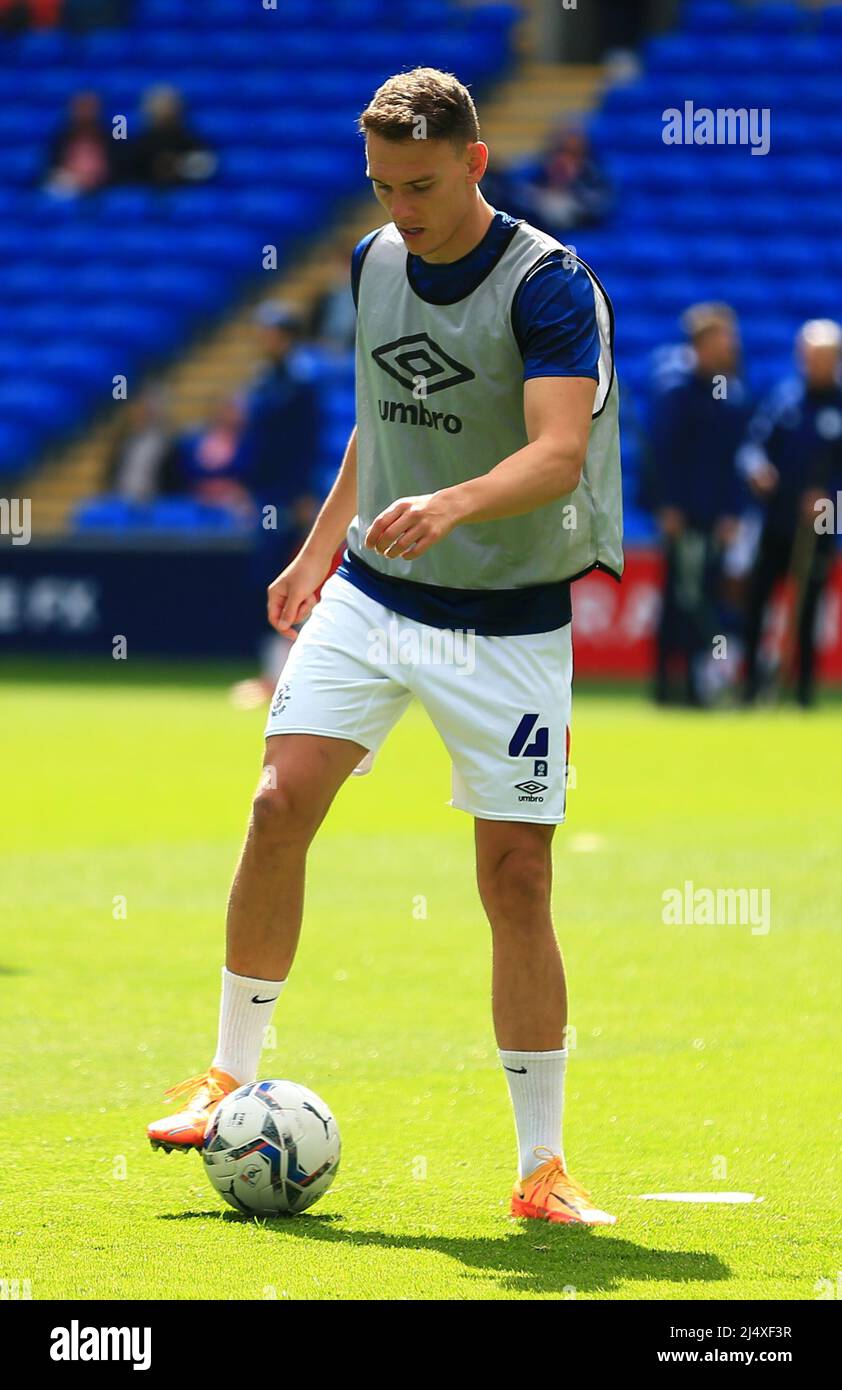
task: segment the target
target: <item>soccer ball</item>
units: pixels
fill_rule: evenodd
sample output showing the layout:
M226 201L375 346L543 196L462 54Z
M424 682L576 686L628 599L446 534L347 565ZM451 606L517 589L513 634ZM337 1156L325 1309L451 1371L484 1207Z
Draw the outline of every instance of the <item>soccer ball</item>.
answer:
M305 1087L287 1080L264 1080L242 1086L225 1097L215 1111L203 1143L203 1161L210 1182L228 1203L244 1214L274 1215L299 1213L316 1202L330 1186L340 1164L340 1137L335 1118L320 1097Z

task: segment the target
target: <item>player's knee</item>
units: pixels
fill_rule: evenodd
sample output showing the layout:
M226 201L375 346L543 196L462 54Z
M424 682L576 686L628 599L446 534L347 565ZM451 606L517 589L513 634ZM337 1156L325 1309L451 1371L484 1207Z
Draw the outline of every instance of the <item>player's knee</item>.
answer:
M478 866L477 877L481 899L489 914L495 917L522 919L547 907L550 894L549 858L541 847L514 847L501 853L491 861Z
M253 799L252 806L252 825L255 836L259 839L272 842L298 840L307 843L317 828L319 817L307 794L288 783L270 777L264 779Z

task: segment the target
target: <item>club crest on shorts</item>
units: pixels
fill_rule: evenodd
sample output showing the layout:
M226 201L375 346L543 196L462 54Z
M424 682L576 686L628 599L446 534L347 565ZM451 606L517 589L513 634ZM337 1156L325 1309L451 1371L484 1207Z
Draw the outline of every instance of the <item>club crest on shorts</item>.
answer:
M276 716L283 712L291 697L291 688L289 682L284 682L277 688L271 704L270 710L271 716Z

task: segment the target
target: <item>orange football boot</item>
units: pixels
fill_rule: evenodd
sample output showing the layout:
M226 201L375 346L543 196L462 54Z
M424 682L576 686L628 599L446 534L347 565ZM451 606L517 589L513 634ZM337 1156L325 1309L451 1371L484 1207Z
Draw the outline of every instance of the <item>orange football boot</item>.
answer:
M241 1083L221 1069L211 1067L207 1072L188 1079L167 1090L164 1095L172 1100L185 1096L185 1105L181 1111L150 1124L146 1129L152 1148L163 1148L167 1153L174 1149L185 1152L191 1149L200 1149L211 1118L220 1101L228 1094L238 1088Z
M588 1192L567 1173L560 1156L548 1149L540 1146L533 1149L536 1156L544 1154L548 1156L537 1170L515 1183L512 1194L511 1214L516 1217L536 1218L554 1223L596 1225L614 1225L617 1218L595 1207Z

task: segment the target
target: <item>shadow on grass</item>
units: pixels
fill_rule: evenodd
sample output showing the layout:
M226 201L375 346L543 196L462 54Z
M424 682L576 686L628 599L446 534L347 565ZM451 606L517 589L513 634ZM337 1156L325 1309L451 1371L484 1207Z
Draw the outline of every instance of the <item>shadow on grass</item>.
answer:
M493 1237L402 1235L382 1231L344 1228L342 1213L259 1219L266 1230L275 1232L280 1241L301 1239L334 1244L340 1257L345 1246L356 1246L389 1251L430 1251L445 1255L461 1267L457 1274L467 1283L493 1280L499 1289L508 1293L580 1295L596 1292L608 1292L629 1280L667 1282L677 1285L691 1282L728 1280L732 1272L717 1256L703 1252L652 1249L619 1236L614 1228L597 1232L594 1228L561 1228L544 1223L517 1223L504 1216L505 1232ZM250 1220L236 1213L214 1210L164 1214L159 1219L169 1221L216 1220L238 1224ZM455 1297L472 1297L466 1290Z

